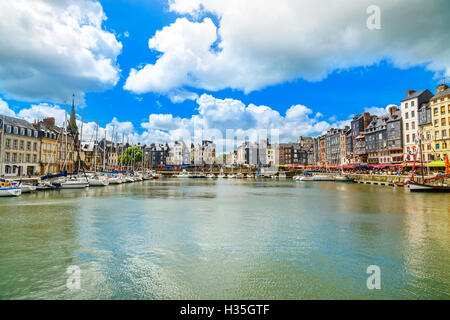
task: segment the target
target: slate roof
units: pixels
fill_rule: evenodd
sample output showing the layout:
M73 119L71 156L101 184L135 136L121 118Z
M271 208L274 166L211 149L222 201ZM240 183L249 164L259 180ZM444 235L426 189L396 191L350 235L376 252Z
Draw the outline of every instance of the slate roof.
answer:
M430 90L426 89L425 90L419 91L417 91L413 93L409 96L401 101L402 102L416 98L420 96L426 92Z
M20 119L7 116L2 116L0 119L4 119L5 123L5 125L10 125L14 127L20 127L29 129L36 130L36 129L32 124L25 120Z
M445 96L450 95L450 88L447 88L447 89L441 92L439 92L439 93L432 97L432 100L440 98Z

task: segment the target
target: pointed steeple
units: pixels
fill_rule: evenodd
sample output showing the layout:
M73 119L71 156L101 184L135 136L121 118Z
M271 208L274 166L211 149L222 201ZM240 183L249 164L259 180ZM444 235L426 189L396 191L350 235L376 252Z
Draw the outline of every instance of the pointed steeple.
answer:
M75 114L74 99L74 95L73 93L72 107L71 112L70 119L68 127L69 132L70 132L75 135L78 134L78 130L77 128Z

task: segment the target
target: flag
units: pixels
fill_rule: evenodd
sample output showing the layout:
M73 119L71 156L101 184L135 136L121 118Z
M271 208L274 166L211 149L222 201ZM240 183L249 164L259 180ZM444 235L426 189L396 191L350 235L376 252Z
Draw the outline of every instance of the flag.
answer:
M446 174L450 174L450 164L449 160L448 155L447 153L445 157L445 162Z

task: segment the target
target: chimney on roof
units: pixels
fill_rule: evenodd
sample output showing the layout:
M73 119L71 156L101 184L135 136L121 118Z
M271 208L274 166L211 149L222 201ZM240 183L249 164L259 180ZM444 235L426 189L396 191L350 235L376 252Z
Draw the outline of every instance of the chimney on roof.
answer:
M415 90L407 90L407 97L409 97L417 91Z
M42 121L45 126L51 129L52 128L55 126L55 118L53 117L46 117L48 118L44 118L43 121Z
M363 115L363 128L359 128L363 130L362 131L369 125L372 120L372 118L369 112L364 112Z
M398 109L396 106L389 106L388 111L389 115L392 116L396 111L397 113Z
M444 84L442 84L438 86L436 90L436 94L437 94L444 91L449 88L448 85Z

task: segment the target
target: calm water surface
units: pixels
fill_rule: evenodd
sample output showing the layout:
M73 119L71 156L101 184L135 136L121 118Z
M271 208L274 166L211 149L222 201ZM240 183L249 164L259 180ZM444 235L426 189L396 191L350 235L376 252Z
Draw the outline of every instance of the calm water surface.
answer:
M450 196L446 194L412 194L407 190L388 187L320 182L264 181L162 180L81 190L48 191L24 195L18 198L0 198L0 299L282 299L409 299L450 298ZM370 264L381 267L382 290L368 290L366 269ZM71 264L81 268L81 289L73 291L66 289L67 269Z

